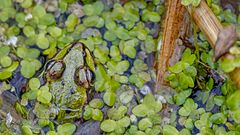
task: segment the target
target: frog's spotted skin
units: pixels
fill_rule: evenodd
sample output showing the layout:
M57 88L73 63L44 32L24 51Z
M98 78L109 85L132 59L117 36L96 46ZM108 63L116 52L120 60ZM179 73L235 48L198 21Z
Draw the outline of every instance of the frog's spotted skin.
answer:
M48 76L48 84L50 87L53 98L53 107L56 108L58 113L54 115L58 115L58 120L61 120L75 118L79 118L81 114L83 105L86 100L87 96L86 91L90 88L75 82L79 82L75 79L80 79L82 80L78 80L82 82L87 82L91 81L87 73L90 72L85 60L85 48L82 47L84 47L81 43L77 43L71 48L69 50L65 56L60 60L58 60L58 62L60 61L65 64L65 68L62 72L60 77L56 79L49 79L52 77ZM53 70L57 70L58 71L61 66L53 66L47 71L49 72ZM80 68L82 72L81 77L77 78L76 77L76 75L79 71Z

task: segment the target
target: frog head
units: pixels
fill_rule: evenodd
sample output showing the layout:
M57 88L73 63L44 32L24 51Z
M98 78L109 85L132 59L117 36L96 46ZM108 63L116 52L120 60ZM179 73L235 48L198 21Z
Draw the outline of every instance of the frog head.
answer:
M49 63L46 69L45 73L45 77L47 81L47 85L50 87L50 91L53 97L52 104L52 108L56 110L53 115L54 119L56 116L58 120L72 119L81 117L82 108L87 98L87 91L90 90L93 83L93 74L95 66L91 55L89 50L81 43L77 43L68 46L59 52Z

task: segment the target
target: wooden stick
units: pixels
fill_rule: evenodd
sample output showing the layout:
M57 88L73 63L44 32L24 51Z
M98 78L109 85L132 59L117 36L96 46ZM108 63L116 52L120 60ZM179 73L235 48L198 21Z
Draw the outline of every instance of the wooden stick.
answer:
M234 25L224 28L219 21L212 11L208 6L204 0L201 0L200 5L197 7L188 6L186 8L199 28L203 32L211 46L214 50L214 60L216 61L220 58L228 58L230 54L229 50L237 39L239 35L236 31L236 27ZM166 82L164 81L165 75L169 66L169 62L173 54L175 46L175 42L178 37L183 17L183 7L181 4L181 0L168 0L167 12L165 20L163 38L159 59L157 59L158 63L157 80L157 84L156 88L159 89L160 86L166 85ZM238 68L229 74L231 78L237 85L240 89L240 68Z
M217 60L222 56L227 53L232 46L235 41L236 41L237 37L236 28L234 25L224 28L223 27L220 22L209 7L208 6L204 0L201 0L201 1L198 7L196 7L188 6L187 9L191 15L192 15L193 19L202 32L203 32L213 49L214 47L214 60Z
M160 88L160 86L165 84L164 77L167 70L169 66L169 62L174 52L175 47L175 42L178 37L181 26L183 21L184 8L185 7L181 5L181 1L179 0L168 0L167 3L167 10L164 26L163 38L160 52L159 59L157 59L157 84L156 89Z

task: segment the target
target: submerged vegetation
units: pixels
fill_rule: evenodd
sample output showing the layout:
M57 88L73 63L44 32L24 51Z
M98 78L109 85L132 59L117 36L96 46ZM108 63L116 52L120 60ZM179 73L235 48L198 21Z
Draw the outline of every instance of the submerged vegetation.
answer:
M201 32L195 33L195 46L185 49L179 62L169 68L169 74L166 79L169 83L171 88L163 89L155 91L153 86L156 82L156 73L154 67L154 57L158 47L158 42L161 38L160 27L163 21L162 16L165 10L164 0L154 0L150 1L140 0L133 0L126 2L115 0L100 0L94 1L84 0L80 1L72 0L0 0L0 94L7 92L16 98L14 105L19 118L14 118L13 112L0 112L0 134L17 134L30 135L35 134L60 135L92 133L100 134L155 135L186 135L196 134L203 135L207 134L230 135L240 134L240 116L239 99L240 93L230 80L224 76L221 70L228 72L239 66L238 59L221 61L217 63L212 61L213 52L204 36ZM240 15L236 15L229 9L222 9L218 0L207 0L207 3L224 25L232 24L240 24ZM201 0L183 0L181 4L197 6ZM239 55L238 43L229 51L234 54ZM4 99L0 98L0 110Z

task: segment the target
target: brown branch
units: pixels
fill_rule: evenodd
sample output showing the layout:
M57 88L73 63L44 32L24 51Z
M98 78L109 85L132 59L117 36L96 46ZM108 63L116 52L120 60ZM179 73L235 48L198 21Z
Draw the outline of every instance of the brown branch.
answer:
M158 65L157 66L157 88L158 88L165 84L164 77L166 72L168 68L170 63L169 63L172 56L174 52L176 39L177 39L179 34L180 30L183 20L184 8L181 4L181 0L168 0L167 3L167 11L165 20L164 25L163 39L161 48L159 58L157 61Z

